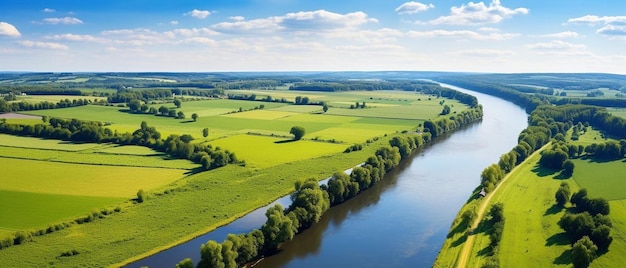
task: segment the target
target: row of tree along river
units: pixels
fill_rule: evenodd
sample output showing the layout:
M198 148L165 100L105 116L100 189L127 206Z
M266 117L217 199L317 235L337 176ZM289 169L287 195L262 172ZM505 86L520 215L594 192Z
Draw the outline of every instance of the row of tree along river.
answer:
M501 155L516 146L518 134L527 126L526 114L523 109L501 99L447 85L442 85L459 91L477 96L483 108L483 121L457 131L451 135L436 139L434 143L406 160L401 161L400 165L385 175L384 179L353 198L326 211L317 223L281 245L279 253L263 259L256 267L425 267L432 265L458 210L467 199L469 194L480 182L480 174L485 167L497 161ZM200 246L210 240L223 241L228 233L246 233L255 228L259 228L266 220L265 211L276 203L288 208L291 199L287 196L266 207L261 208L234 222L188 242L128 265L128 267L150 266L155 267L172 267L185 258L190 257L196 265L200 260Z

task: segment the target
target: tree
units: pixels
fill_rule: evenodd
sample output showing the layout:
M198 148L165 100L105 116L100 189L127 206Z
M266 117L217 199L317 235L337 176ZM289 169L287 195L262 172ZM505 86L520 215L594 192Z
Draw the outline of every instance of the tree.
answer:
M593 260L596 256L597 246L590 240L588 236L585 236L579 240L573 245L572 250L572 259L574 267L588 267Z
M323 112L326 113L327 112L329 108L328 105L324 104L323 107Z
M446 105L445 104L441 113L441 115L447 115L449 114L451 109L450 106Z
M197 113L193 113L191 116L192 119L195 123L197 121L198 115Z
M204 128L202 131L202 134L204 138L208 137L209 133L209 129L208 128Z
M185 119L185 114L181 111L180 110L177 114L177 118L180 119Z
M491 217L492 222L496 223L502 221L504 221L503 207L503 203L497 203L493 205L492 205L489 211L489 214Z
M575 166L574 163L570 160L566 160L563 164L563 172L562 170L561 174L566 177L571 177L573 174Z
M137 193L137 202L142 203L144 202L145 198L145 192L143 190L139 190Z
M222 252L222 245L215 241L211 240L204 244L201 245L201 259L199 263L198 262L198 267L217 268L224 268L225 266L223 261Z
M185 258L176 265L175 268L194 268L193 261L189 258Z
M294 135L294 140L298 140L302 139L302 138L305 134L305 130L303 127L299 126L295 126L293 127L292 127L289 133L293 135Z
M141 106L141 102L138 100L131 100L128 104L129 109L133 112L138 112L140 110Z
M569 186L566 182L562 182L559 188L555 194L555 198L558 205L560 206L564 206L566 204L565 203L569 202L571 193L570 190Z
M177 108L181 108L182 104L181 100L180 99L176 99L173 101L174 104Z
M164 106L160 106L158 110L158 111L161 115L165 115L164 116L168 114L169 110L168 108Z

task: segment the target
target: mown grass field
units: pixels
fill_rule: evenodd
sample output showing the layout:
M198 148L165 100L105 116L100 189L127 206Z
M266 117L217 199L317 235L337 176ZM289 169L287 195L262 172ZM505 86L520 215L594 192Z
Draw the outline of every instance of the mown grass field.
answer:
M21 159L2 158L0 166L3 171L2 182L0 189L4 190L67 195L97 196L104 197L134 198L139 189L149 190L157 188L177 180L184 176L185 170L154 168L120 167L116 166L75 164Z
M252 168L265 168L282 164L293 162L335 154L343 152L348 146L344 144L338 144L310 141L294 141L290 139L250 135L238 135L212 141L211 144L232 150L238 152L237 156L242 159ZM254 151L249 148L250 144L254 144Z
M42 228L55 223L64 221L71 221L80 216L88 213L93 210L98 210L123 201L124 198L92 196L85 196L54 194L0 190L0 212L3 216L0 219L0 230L3 230L7 233L11 234L19 230Z
M614 225L611 231L614 240L607 253L594 260L590 267L619 267L626 262L626 196L623 191L626 187L626 164L621 160L606 162L599 162L584 158L574 159L575 167L573 176L568 179L561 179L558 172L542 168L538 165L539 155L525 161L517 171L511 174L509 180L502 185L492 198L491 203L504 202L505 226L498 256L501 267L571 267L571 243L557 223L567 210L556 207L554 195L561 182L568 182L573 193L585 187L591 197L600 197L610 200L612 218ZM436 267L453 267L464 241L462 236L463 232L458 232L446 240L442 250L437 258ZM489 236L479 228L468 263L468 267L480 267L488 256ZM604 142L598 131L588 131L577 143L584 144L595 142ZM463 209L476 203L476 199Z

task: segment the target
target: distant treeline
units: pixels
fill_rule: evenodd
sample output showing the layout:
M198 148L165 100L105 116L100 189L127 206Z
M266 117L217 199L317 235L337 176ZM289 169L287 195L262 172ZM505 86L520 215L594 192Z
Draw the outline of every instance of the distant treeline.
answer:
M216 97L222 95L224 91L217 89L210 90L188 89L167 89L164 88L160 89L120 89L114 94L106 98L109 103L128 103L134 100L138 100L146 102L159 99L170 98L175 95L180 96Z
M87 99L76 99L72 100L66 99L60 101L56 103L45 101L37 103L33 103L24 101L20 102L7 102L3 100L0 100L0 112L13 112L26 111L48 109L52 109L73 107L87 105L92 103L92 101Z
M507 85L511 81L497 82L492 82L481 80L473 76L464 76L460 77L441 77L440 81L479 92L491 95L505 99L525 108L528 113L532 112L535 108L543 104L553 104L557 105L574 104L579 104L600 106L607 107L626 107L626 99L618 98L592 98L560 97L553 96L555 90L551 89L535 89L526 86L512 85Z
M546 95L534 94L528 94L520 92L504 85L494 84L473 80L467 77L456 78L454 77L442 77L439 81L471 90L498 97L512 102L515 104L525 108L527 113L529 113L539 106L545 104L549 104L549 100Z
M110 142L116 144L145 146L168 154L174 158L187 159L202 165L205 170L213 169L230 164L239 162L234 153L227 150L224 151L219 148L214 148L210 145L191 143L193 137L186 134L178 136L173 134L164 139L161 138L161 134L153 127L149 127L146 122L141 122L141 127L132 133L125 133L119 134L108 129L100 122L85 121L74 119L69 120L57 118L51 118L43 117L44 123L32 125L16 124L9 124L3 121L0 122L0 133L24 136L28 136L79 142Z
M310 91L321 91L326 92L347 91L364 90L368 91L383 90L398 90L419 92L425 94L431 94L440 97L444 97L456 100L471 107L474 107L479 104L477 98L471 95L439 86L438 84L424 81L414 80L402 80L396 81L393 80L389 81L345 81L323 82L317 82L297 83L289 88L289 90Z
M63 88L57 85L13 85L9 86L0 86L0 94L11 94L20 95L24 93L28 95L57 95L78 96L82 95L81 91L76 89Z

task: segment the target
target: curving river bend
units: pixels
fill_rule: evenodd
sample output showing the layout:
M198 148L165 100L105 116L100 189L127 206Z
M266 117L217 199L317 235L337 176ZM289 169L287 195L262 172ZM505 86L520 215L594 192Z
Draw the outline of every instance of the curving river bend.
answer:
M485 167L498 161L500 156L514 147L517 143L518 134L527 126L527 115L523 109L509 102L487 95L448 85L441 85L477 96L484 109L484 117L482 121L457 132L427 148L399 166L376 185L352 199L327 211L319 223L282 245L282 252L264 259L257 267L431 267L458 210L466 201L470 193L480 183L480 174ZM150 266L155 267L172 267L181 260L188 257L198 264L200 245L210 239L222 241L228 233L244 233L254 228L259 228L265 221L264 213L267 208L262 208L230 224L186 243L128 265L128 267ZM284 204L291 202L287 197L276 201Z

